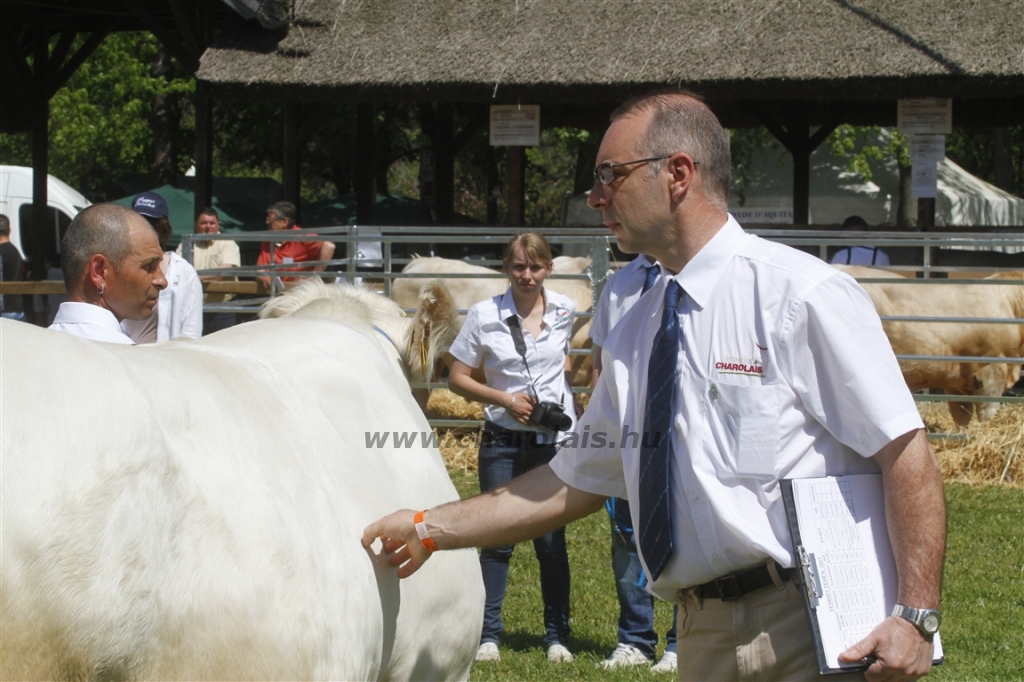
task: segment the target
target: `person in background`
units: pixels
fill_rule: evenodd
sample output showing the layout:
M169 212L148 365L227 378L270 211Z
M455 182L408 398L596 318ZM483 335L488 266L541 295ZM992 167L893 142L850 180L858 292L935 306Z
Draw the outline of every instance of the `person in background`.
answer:
M240 251L237 243L231 240L209 240L203 241L195 240L193 244L193 266L198 271L237 267L241 266ZM228 312L212 312L203 314L203 334L209 334L237 324L237 314ZM211 206L202 209L195 221L194 230L195 234L216 234L220 232L219 215ZM234 299L234 293L206 293L203 297L203 304L221 304ZM237 277L226 275L199 275L200 282L227 281L237 282ZM175 252L180 256L183 250L180 244Z
M655 629L654 599L644 588L646 580L637 550L629 504L626 499L611 497L605 503L611 526L611 552L619 609L616 649L599 665L606 669L650 664L655 658L658 635ZM591 388L596 387L602 368L602 348L609 333L624 315L656 282L661 269L652 257L641 255L607 279L595 311L589 335L593 341L593 364ZM666 634L666 647L660 661L650 668L653 673L675 673L677 669L676 623L678 615L678 605L673 610L673 624Z
M878 247L857 245L840 249L831 260L831 264L836 264L870 266L888 266L890 263L888 255ZM868 228L866 221L859 216L854 215L849 217L842 223L841 230L851 236L858 236L857 233L866 232Z
M6 215L0 214L0 281L5 282L22 281L23 259L17 247L10 240L10 220ZM21 295L0 295L0 315L5 318L19 320L25 319Z
M282 241L274 243L274 264L296 264L312 261L329 261L335 252L335 243L326 241ZM270 205L267 210L266 223L270 230L281 231L302 229L295 223L297 215L296 207L290 202L283 201ZM270 265L270 242L263 242L256 265ZM295 266L282 269L289 271L302 271L323 272L328 266L321 264L313 266ZM257 277L257 281L261 282L264 286L269 286L270 281L269 277ZM295 281L300 278L286 278L282 281Z
M123 323L126 332L138 344L160 342L182 337L197 339L202 336L203 322L202 305L203 299L202 286L194 267L175 253L165 250L173 232L169 221L167 203L160 194L153 192L144 192L133 198L132 209L149 221L156 231L163 254L161 266L167 281L167 287L161 291L158 305L153 316L143 320L129 320Z
M116 204L102 203L85 208L72 220L61 242L61 262L68 299L61 304L50 329L92 340L129 345L136 343L123 330L121 323L126 320L144 320L152 316L160 293L168 285L161 268L162 253L155 230L146 220L130 209Z
M473 305L446 359L450 361L449 387L455 394L485 404L485 422L479 452L479 482L482 491L493 490L517 476L550 461L555 454L558 431L570 431L575 422L575 410L568 378L569 362L568 354L576 305L571 299L542 286L553 267L551 249L542 235L526 232L512 239L505 251L503 269L509 280L507 292ZM539 534L532 540L539 564L547 656L552 663L573 660L567 645L570 632L570 577L564 526ZM477 661L499 661L498 641L503 630L501 613L514 544L496 543L481 550L480 560L486 595L484 619ZM556 408L546 420L533 410L541 404ZM472 375L477 368L483 368L483 383Z
M919 678L931 670L940 607L946 531L942 476L917 409L871 301L851 277L805 253L746 233L727 211L731 168L729 134L699 97L681 90L658 90L628 101L616 110L599 148L589 206L598 209L622 251L655 257L664 274L630 309L605 340L603 372L579 426L551 461L494 490L426 510L399 510L366 526L361 541L365 548L382 539L382 551L400 579L412 575L435 551L521 541L601 509L607 497L628 498L649 593L679 605L678 650L679 680L806 680L819 678L813 635L806 619L781 492L781 479L869 473L880 475L885 501L885 520L895 560L897 609L837 656L841 663L867 662L867 670L830 676L833 681L902 682ZM570 447L573 436L589 432L595 437Z

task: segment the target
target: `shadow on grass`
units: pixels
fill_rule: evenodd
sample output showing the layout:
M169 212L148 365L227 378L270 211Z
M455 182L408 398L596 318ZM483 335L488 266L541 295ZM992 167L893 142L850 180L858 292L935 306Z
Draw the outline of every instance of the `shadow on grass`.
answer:
M500 645L516 652L522 653L534 650L544 650L543 635L513 629L503 632ZM606 642L599 642L589 638L582 638L571 635L567 646L571 653L576 654L590 653L602 658L608 654L608 646Z

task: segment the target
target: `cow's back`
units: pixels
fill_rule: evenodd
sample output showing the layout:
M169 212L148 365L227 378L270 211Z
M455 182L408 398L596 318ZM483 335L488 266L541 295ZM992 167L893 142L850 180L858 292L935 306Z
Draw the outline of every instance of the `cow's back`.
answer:
M244 325L197 342L116 348L7 322L3 330L3 670L5 678L80 676L75 671L107 670L113 677L179 679L374 679L386 674L396 677L466 675L475 646L474 625L432 628L423 619L478 619L479 572L473 552L439 554L411 581L399 586L395 573L358 544L364 525L398 506L427 507L457 497L435 448L367 448L366 432L429 431L402 377L396 375L376 340L343 325L321 320L283 318Z

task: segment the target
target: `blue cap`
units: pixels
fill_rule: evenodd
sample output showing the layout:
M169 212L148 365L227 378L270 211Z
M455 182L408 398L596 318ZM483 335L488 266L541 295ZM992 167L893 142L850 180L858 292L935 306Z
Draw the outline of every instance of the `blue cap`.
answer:
M167 217L168 213L167 203L162 196L154 192L145 192L136 195L132 201L132 209L141 215L157 219Z

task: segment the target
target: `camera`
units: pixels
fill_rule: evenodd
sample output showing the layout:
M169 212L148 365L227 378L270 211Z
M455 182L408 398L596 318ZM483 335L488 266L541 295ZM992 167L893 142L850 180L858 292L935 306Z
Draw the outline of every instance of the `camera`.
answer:
M560 405L552 402L539 402L534 405L529 418L530 421L538 425L557 431L567 431L572 425L572 419L566 414Z

